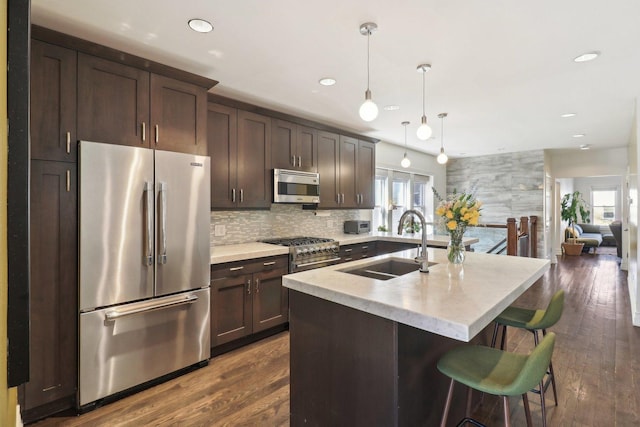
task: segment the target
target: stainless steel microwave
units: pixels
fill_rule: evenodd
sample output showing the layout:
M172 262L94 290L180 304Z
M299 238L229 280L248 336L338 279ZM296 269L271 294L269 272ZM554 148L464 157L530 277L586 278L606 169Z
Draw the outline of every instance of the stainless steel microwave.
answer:
M273 169L273 203L299 203L306 204L319 203L319 174L317 173L279 169Z

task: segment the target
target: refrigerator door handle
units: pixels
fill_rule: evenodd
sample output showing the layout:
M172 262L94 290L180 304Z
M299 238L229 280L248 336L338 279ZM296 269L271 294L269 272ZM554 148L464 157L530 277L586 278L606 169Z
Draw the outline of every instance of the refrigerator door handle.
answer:
M198 296L192 294L185 297L181 296L171 300L160 302L162 303L149 302L145 302L136 307L123 310L116 310L105 312L105 321L114 321L119 318L137 314L145 313L156 310L188 304L193 304L198 300Z
M158 185L159 208L158 213L159 231L158 264L167 264L167 253L166 230L166 217L167 203L166 198L167 184L161 181Z
M144 240L146 245L144 254L143 255L143 265L153 265L153 207L152 209L153 201L153 182L146 182L144 189L144 218L145 222L144 229Z

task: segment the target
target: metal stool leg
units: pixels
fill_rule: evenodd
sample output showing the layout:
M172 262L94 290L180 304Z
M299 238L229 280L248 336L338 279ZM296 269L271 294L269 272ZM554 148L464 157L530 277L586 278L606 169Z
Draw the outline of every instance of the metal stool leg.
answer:
M450 409L452 397L454 386L455 380L451 378L451 381L443 414L441 422L440 427L446 427L448 414Z
M553 391L554 395L555 406L558 406L557 390L556 388L555 375L552 364L552 361L550 361L549 368L549 372L548 372L550 377ZM541 331L543 332L543 336L546 336L546 328Z
M544 380L540 380L541 394L540 392L541 400L541 409L542 413L543 427L546 427L546 409L545 405L544 384Z
M522 396L525 412L527 424L527 427L532 427L532 422L530 409L528 400L528 396L525 392Z
M503 396L503 400L504 414L505 427L511 427L509 404L508 396Z

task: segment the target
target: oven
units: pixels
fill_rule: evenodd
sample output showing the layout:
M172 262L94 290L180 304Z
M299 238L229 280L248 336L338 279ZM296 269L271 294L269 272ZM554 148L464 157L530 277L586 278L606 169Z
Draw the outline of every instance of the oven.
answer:
M289 273L294 273L336 264L340 261L339 252L339 243L332 239L327 238L305 237L289 237L291 238L267 239L260 242L290 247L289 248Z

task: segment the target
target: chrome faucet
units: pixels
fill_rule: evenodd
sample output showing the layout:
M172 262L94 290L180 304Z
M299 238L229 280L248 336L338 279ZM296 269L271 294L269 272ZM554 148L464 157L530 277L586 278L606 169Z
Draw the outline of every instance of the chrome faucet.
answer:
M421 250L419 255L415 259L416 262L420 263L420 272L427 273L429 272L428 264L427 241L427 234L426 227L427 223L422 213L416 210L410 209L412 210L406 210L401 216L399 221L398 232L399 235L402 235L403 226L406 218L411 215L417 216L421 222L422 232L422 237Z

